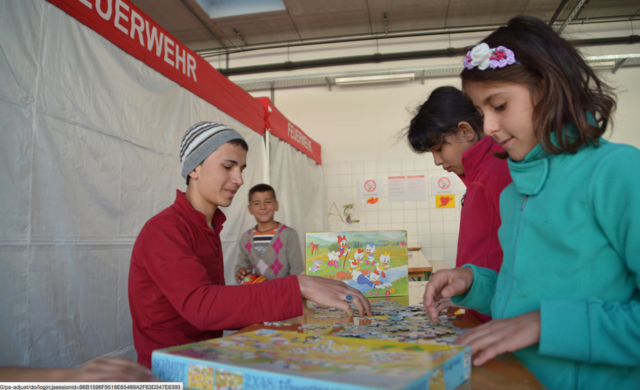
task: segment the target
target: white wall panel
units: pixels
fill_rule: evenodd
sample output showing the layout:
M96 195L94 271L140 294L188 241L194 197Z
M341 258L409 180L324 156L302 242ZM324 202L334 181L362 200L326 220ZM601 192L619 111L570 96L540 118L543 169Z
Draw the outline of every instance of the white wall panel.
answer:
M37 74L39 67L39 56L41 44L41 23L43 15L44 2L38 1L11 1L3 0L0 5L0 56L0 99L16 103L23 106L31 103L34 98L37 81ZM16 44L16 36L21 38L17 41L24 44Z
M0 242L24 242L29 236L29 221L30 215L29 210L31 198L30 194L31 184L30 177L32 166L31 158L32 154L33 135L31 129L32 116L29 109L0 100L0 127L3 140L0 145L0 195Z
M304 154L285 142L270 134L269 133L270 151L270 171L271 185L276 191L279 204L279 210L274 218L297 231L301 244L301 248L304 248L305 232L328 230L328 224L324 172L322 165L318 165Z
M0 207L0 290L3 312L0 318L0 364L47 367L79 365L98 356L117 356L135 359L128 301L128 274L132 247L139 230L148 219L173 203L176 189L185 190L178 157L179 143L184 132L194 123L205 120L219 121L230 125L246 137L250 147L245 177L257 182L263 182L264 143L261 136L127 54L88 28L44 0L0 0L0 136L0 174L2 203ZM223 233L223 250L225 254L233 251L242 226L253 220L241 201L224 210L228 220ZM234 257L225 260L231 272ZM237 196L241 199L247 196L244 188Z

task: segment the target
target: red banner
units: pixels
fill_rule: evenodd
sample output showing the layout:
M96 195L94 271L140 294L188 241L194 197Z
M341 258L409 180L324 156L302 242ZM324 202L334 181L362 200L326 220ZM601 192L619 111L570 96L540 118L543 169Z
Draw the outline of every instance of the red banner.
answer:
M260 134L264 134L264 110L260 103L250 95L217 71L205 60L177 40L128 0L47 0L101 35L126 52L239 121Z
M309 137L298 127L287 119L273 104L269 98L263 97L256 98L263 104L264 108L265 126L273 135L290 144L307 155L317 163L321 165L321 145Z

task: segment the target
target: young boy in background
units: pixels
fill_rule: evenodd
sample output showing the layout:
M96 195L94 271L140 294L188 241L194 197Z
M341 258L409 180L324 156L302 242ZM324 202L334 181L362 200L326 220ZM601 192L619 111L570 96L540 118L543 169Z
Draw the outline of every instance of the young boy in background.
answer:
M248 211L256 220L257 225L243 234L239 241L240 252L236 265L236 281L239 285L245 276L252 273L263 275L269 280L290 275L297 275L304 272L304 262L297 234L295 230L274 220L275 213L279 208L275 191L269 184L258 184L250 189Z

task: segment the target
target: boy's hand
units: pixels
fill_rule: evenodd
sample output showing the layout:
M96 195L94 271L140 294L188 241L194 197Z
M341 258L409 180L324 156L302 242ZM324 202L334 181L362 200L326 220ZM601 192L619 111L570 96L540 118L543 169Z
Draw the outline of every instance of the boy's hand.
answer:
M343 282L314 276L299 275L297 276L299 283L302 297L318 304L338 308L344 311L351 317L354 313L350 304L345 299L349 295L353 298L351 303L355 304L360 316L371 316L371 304L359 291L349 286Z
M448 299L456 295L460 295L469 291L473 282L474 277L474 273L472 269L467 267L451 269L437 271L430 277L424 294L423 303L426 312L433 321L438 321L438 317L440 310L438 310L438 302L444 299Z
M237 284L240 284L244 278L246 276L252 272L249 269L245 268L239 268L235 276Z

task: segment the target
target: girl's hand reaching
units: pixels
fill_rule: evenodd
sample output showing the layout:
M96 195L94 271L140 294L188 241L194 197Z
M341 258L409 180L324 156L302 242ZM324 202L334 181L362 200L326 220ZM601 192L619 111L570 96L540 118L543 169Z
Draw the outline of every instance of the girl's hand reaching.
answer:
M463 307L456 305L448 298L444 299L442 299L436 302L435 305L436 311L437 309L439 313L446 309L448 315L452 315L459 309L463 309Z
M440 310L438 310L438 302L444 299L448 299L456 295L467 293L470 289L473 282L474 274L473 270L467 267L442 270L436 272L430 277L424 294L423 303L426 312L433 321L438 321L438 317Z
M540 314L539 310L507 319L493 320L470 330L465 333L456 340L454 344L468 345L471 349L472 355L476 357L472 363L477 366L481 365L498 355L507 352L512 352L539 343L541 330Z

